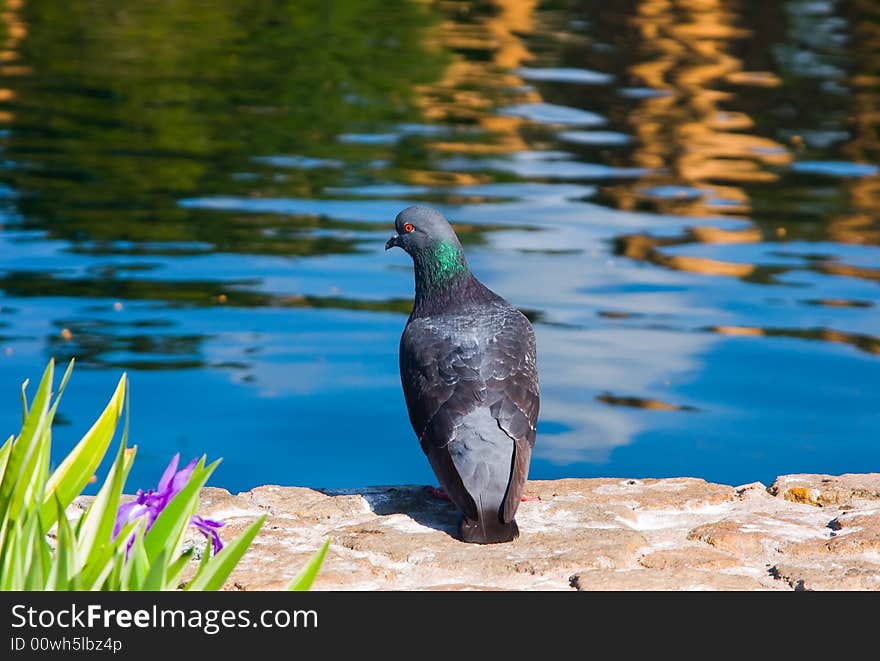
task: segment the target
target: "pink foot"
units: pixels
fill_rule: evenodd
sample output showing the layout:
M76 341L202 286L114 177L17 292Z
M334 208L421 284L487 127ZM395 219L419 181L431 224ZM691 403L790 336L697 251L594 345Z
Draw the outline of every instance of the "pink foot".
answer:
M533 496L523 495L521 498L521 502L526 502L539 501L541 500L539 496Z
M428 494L434 498L448 502L451 502L451 498L449 496L444 490L440 489L430 486L427 487Z

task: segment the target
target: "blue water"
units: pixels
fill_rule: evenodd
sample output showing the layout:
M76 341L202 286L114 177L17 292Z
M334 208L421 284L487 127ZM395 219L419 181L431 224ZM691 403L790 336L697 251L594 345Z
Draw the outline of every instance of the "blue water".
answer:
M7 8L0 38L8 55L0 67L0 431L18 430L20 383L38 378L48 358L78 360L54 433L56 462L88 428L124 371L131 381L131 440L139 448L129 488L153 486L173 453L224 458L211 483L236 491L267 483L324 487L434 482L409 425L397 373L397 348L413 292L407 255L383 249L398 211L415 202L434 205L456 224L475 274L531 317L537 334L542 406L531 478L689 476L737 484L798 472L880 471L880 189L876 73L880 68L880 45L859 36L878 19L876 9L841 4L744 2L723 11L682 4L578 2L570 6L335 2L282 3L256 13L239 0L174 10L133 3L73 1L62 16L48 1Z

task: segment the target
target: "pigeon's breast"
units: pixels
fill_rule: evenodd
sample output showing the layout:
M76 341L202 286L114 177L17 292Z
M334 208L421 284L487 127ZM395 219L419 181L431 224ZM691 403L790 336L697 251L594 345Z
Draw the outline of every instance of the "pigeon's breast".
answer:
M420 319L417 323L428 333L441 337L462 350L466 353L484 348L502 332L506 319L505 311L490 308L443 315Z

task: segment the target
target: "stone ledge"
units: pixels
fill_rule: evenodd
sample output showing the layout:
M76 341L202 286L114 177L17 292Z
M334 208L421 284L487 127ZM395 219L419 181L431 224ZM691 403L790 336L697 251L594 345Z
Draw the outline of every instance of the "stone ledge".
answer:
M517 517L522 537L508 544L481 546L461 543L453 537L457 518L452 506L427 495L423 485L324 490L266 485L234 496L222 489L206 488L202 494L200 514L226 522L224 537L231 538L262 514L269 515L259 535L228 583L226 589L259 590L282 589L328 536L332 542L313 589L326 590L826 590L880 589L880 474L779 476L770 489L759 483L733 487L691 478L649 479L570 479L528 482L527 494L538 499L522 503Z

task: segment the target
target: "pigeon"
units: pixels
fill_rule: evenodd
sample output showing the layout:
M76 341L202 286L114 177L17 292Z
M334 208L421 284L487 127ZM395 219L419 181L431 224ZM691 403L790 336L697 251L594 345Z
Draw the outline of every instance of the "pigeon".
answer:
M460 514L459 535L463 542L486 544L512 541L520 534L514 517L523 494L536 435L539 400L535 334L527 317L471 274L460 241L448 221L435 209L413 205L400 212L395 220L396 234L387 241L386 250L398 246L413 258L415 279L415 297L412 311L401 337L399 352L401 382L411 424L436 476Z

